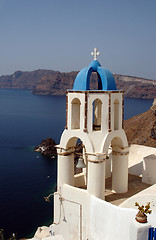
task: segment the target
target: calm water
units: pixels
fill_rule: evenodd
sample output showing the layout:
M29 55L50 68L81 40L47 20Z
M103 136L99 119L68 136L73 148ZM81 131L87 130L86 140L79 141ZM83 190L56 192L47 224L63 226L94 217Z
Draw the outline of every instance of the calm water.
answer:
M3 228L8 235L15 232L18 237L31 237L35 232L37 227L40 226L52 223L53 204L44 201L44 196L47 196L54 191L56 184L56 159L51 160L38 154L33 151L33 146L38 144L47 137L51 137L58 143L65 124L65 96L42 96L32 95L31 92L23 90L8 90L0 89L0 229ZM149 109L152 104L153 100L133 99L126 98L125 101L125 120Z

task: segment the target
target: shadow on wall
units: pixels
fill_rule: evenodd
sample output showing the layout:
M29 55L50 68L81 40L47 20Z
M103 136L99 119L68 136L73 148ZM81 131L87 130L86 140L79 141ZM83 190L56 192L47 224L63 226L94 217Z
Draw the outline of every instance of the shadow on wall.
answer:
M143 161L141 161L141 162L130 167L129 168L128 170L129 174L135 175L139 176L142 175L143 169Z

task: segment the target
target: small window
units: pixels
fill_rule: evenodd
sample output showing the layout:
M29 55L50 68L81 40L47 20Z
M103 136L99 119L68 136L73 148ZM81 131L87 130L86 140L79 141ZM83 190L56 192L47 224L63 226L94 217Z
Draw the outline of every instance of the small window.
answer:
M96 131L100 131L101 129L101 114L102 104L101 100L97 99L95 101L94 99L93 106L93 130Z
M81 104L79 99L77 98L76 98L72 100L72 104L71 111L72 109L71 120L71 129L80 129L80 106Z

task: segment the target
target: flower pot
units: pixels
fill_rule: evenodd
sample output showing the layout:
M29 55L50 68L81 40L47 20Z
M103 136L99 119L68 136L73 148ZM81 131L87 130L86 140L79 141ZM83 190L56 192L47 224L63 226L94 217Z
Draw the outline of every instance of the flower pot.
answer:
M146 214L143 213L139 211L136 216L136 218L135 218L137 222L142 223L147 223L147 218Z

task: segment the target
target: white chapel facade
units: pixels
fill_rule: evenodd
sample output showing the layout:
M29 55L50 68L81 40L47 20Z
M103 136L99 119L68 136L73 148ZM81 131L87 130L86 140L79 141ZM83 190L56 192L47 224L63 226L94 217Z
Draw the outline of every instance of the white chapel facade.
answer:
M68 184L72 186L76 186L77 182L81 183L81 181L87 185L87 191L97 197L105 200L105 178L109 176L112 168L112 189L113 190L118 193L122 193L128 191L128 142L123 127L124 102L123 91L117 90L115 80L113 76L109 70L101 67L100 63L96 60L99 53L95 48L93 53L94 59L87 68L82 69L77 76L72 90L68 90L66 96L66 128L62 134L58 151L58 192L59 192L63 184ZM83 155L87 167L80 176L74 177L74 155L73 150L76 145L77 139L79 139L83 142L84 150ZM98 77L98 90L90 90L90 76L92 72L96 72ZM109 154L112 159L112 167L110 165L107 161Z
M112 190L118 193L123 193L128 191L128 155L129 151L127 139L123 127L123 90L117 90L115 80L111 72L107 69L103 68L97 60L98 50L94 49L94 59L89 66L81 70L76 77L72 90L67 90L66 97L66 127L62 134L59 145L57 145L58 160L57 171L57 191L54 195L54 221L52 228L55 235L61 234L65 240L78 240L95 239L91 225L95 226L94 221L94 217L92 217L93 205L95 204L94 197L99 201L102 201L102 207L105 200L105 180L112 175ZM86 168L83 168L82 172L78 174L74 174L74 159L77 140L81 140L83 150L80 156L84 161ZM94 71L98 77L98 89L90 90L90 76ZM97 211L100 209L98 204Z

